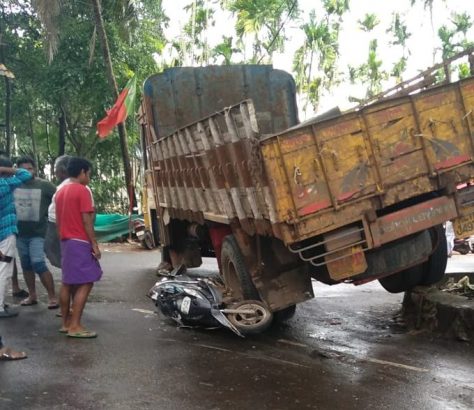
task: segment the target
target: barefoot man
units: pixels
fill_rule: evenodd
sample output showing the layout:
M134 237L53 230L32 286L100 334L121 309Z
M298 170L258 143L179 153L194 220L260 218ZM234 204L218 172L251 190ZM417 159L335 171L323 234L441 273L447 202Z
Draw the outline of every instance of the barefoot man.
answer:
M55 199L56 203L56 223L61 241L62 269L62 285L60 295L60 301L62 317L62 327L59 332L66 333L69 337L78 338L92 338L97 337L97 333L86 329L81 322L82 313L94 283L101 278L102 272L99 262L101 255L94 233L94 207L90 190L86 187L90 181L91 164L85 159L74 157L69 160L67 169L70 179L70 183L57 192ZM71 294L72 296L72 312L69 311Z

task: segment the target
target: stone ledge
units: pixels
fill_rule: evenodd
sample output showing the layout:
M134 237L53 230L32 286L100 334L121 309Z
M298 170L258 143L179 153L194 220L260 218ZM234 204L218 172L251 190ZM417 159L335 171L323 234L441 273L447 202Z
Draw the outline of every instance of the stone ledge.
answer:
M469 276L473 284L474 274L470 273L445 274L445 278L438 286L424 287L416 287L410 292L405 293L403 304L403 316L407 325L411 328L428 330L441 336L457 339L463 341L469 341L474 339L474 299L470 299L466 296L445 292L440 289L447 281L451 277L457 281L464 276Z

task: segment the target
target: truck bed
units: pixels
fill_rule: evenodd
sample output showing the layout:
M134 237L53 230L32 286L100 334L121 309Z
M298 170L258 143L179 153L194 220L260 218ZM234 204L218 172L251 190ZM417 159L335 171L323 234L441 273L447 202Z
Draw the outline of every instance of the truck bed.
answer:
M181 127L163 137L156 135L149 137L148 153L153 160L157 202L165 211L164 218L175 218L202 223L209 221L227 224L237 221L250 236L256 233L278 237L288 246L348 225L364 231L365 250L463 214L453 192L457 184L474 178L473 156L474 104L474 77L454 83L435 87L416 94L382 101L348 113L323 120L315 120L268 135L268 113L261 113L252 100L246 100ZM410 219L404 210L410 207Z
M359 111L353 112L325 121L311 123L295 127L261 141L261 148L270 189L275 204L276 218L272 223L279 226L279 235L285 243L292 243L373 215L382 209L401 203L406 200L436 191L440 192L460 182L465 182L474 177L474 169L472 165L474 117L474 77L458 82L433 88L414 95L397 98L373 104Z

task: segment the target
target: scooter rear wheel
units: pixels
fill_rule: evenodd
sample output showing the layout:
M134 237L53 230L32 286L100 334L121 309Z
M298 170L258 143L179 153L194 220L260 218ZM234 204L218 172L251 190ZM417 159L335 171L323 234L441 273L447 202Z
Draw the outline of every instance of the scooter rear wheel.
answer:
M247 300L228 306L228 308L233 310L252 311L254 312L252 314L246 313L231 313L227 314L228 320L244 335L261 333L267 329L271 324L274 316L263 302L255 300Z

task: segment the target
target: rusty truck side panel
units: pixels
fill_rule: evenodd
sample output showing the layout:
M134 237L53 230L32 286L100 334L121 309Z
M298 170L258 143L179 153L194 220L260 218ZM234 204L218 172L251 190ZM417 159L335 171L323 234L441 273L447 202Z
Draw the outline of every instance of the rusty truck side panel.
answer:
M262 155L271 193L274 203L277 229L280 239L289 244L356 222L367 223L367 215L375 215L376 211L414 197L434 191L441 191L456 182L462 182L474 177L473 157L474 103L474 77L459 82L430 89L418 94L375 103L357 112L351 112L334 119L306 124L272 136L261 142ZM452 211L442 215L445 220L453 217Z
M249 235L271 233L271 226L269 222L273 217L273 205L262 172L257 136L259 131L254 107L252 101L245 101L181 129L166 137L157 140L149 147L152 157L156 159L156 180L161 182L158 188L160 207L165 208L169 217L201 223L205 220L229 224L235 217L239 220L242 227Z
M234 65L232 66L182 67L170 68L161 73L150 76L144 83L144 95L149 107L148 118L153 124L155 134L158 138L168 136L177 130L220 111L225 107L235 105L246 99L252 99L257 115L261 134L269 134L278 132L293 126L298 123L298 118L295 93L295 84L293 78L286 72L274 69L268 65Z

